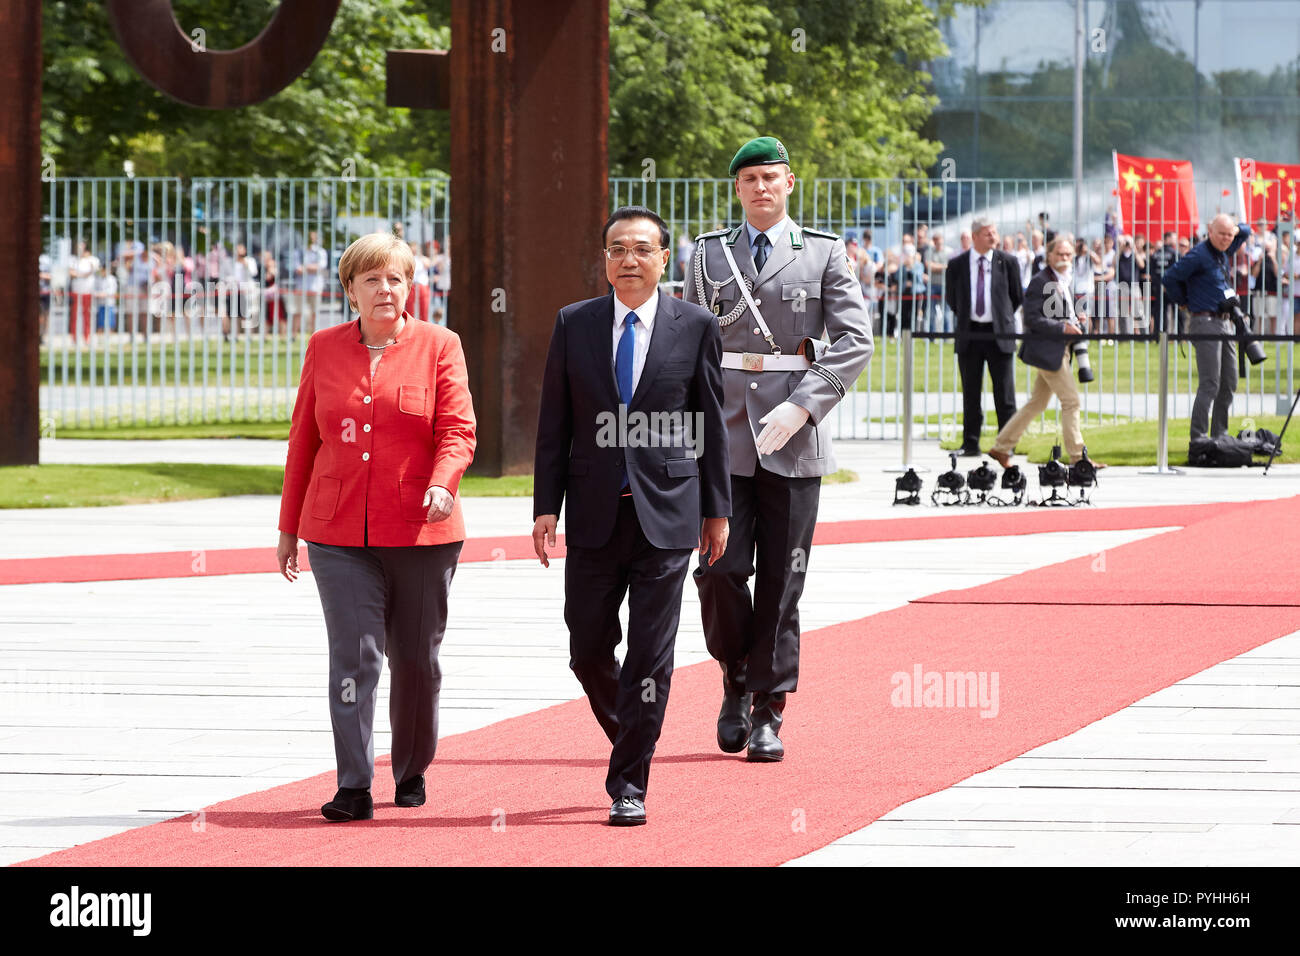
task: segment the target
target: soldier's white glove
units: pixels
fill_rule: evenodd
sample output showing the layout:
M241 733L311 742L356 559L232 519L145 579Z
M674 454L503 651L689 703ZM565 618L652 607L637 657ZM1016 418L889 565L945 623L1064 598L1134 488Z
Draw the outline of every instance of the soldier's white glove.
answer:
M809 419L810 414L806 409L787 401L781 403L758 421L765 426L756 439L757 452L762 455L770 455L784 447L789 440Z

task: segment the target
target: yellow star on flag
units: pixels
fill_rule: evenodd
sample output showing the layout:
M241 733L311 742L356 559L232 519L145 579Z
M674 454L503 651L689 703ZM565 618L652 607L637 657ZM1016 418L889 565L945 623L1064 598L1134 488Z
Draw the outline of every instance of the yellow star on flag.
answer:
M1252 196L1268 195L1269 185L1264 179L1261 174L1257 171L1256 179L1251 183L1252 192Z
M1277 171L1276 175L1278 179L1285 179L1287 176L1286 170L1280 167Z
M1141 178L1131 165L1126 173L1122 174L1125 185L1125 189L1129 191L1137 191Z

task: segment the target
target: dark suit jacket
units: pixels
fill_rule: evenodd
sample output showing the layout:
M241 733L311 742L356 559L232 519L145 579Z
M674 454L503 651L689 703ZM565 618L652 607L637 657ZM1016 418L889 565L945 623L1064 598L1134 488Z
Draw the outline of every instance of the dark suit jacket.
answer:
M557 316L544 373L535 456L534 516L558 513L567 496L566 541L575 547L599 548L609 540L614 527L623 479L619 460L624 459L638 519L648 541L657 548L680 549L699 546L701 518L731 516L728 444L722 409L721 338L716 317L703 308L661 293L643 371L625 415L620 417L620 401L613 365L614 294L566 305ZM687 436L683 427L689 420L695 434Z
M1027 364L1052 371L1060 369L1065 359L1067 342L1064 325L1075 317L1072 292L1068 285L1062 286L1051 268L1044 268L1033 277L1025 291L1023 306L1024 331L1027 337L1020 343L1019 358Z
M1018 261L1014 256L996 248L992 254L989 311L992 317L992 330L997 333L1015 334L1014 312L1022 303L1022 288ZM970 257L968 252L961 252L949 261L945 279L945 300L955 317L955 351L964 352L970 343L971 321L973 306L971 299ZM1015 350L1015 339L996 339L998 347L1004 352L1012 354Z

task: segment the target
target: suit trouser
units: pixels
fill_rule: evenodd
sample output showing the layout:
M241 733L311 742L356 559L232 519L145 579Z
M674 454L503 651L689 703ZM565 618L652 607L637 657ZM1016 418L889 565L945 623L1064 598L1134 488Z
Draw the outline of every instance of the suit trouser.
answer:
M968 340L964 349L956 354L963 391L963 448L978 448L983 424L982 395L985 363L988 367L992 381L993 400L999 427L1004 429L1015 413L1016 405L1014 370L1014 353L1002 351L998 340ZM986 331L992 332L991 324Z
M711 655L726 666L729 675L744 691L766 693L791 692L797 690L800 634L798 611L818 509L821 477L788 478L759 467L753 476L731 475L732 512L727 550L711 567L702 560L693 575L699 591L707 647ZM748 581L757 569L752 599Z
M1226 433L1228 429L1228 413L1238 381L1235 328L1230 318L1213 316L1206 313L1192 313L1188 325L1189 334L1224 335L1222 340L1194 340L1198 377L1198 388L1193 402L1190 425L1190 438L1206 437L1208 425L1211 438Z
M392 736L391 758L394 781L399 783L425 772L435 754L438 732L438 702L442 680L437 654L445 631L448 592L463 542L411 547L349 547L308 543L310 564L320 594L329 642L329 701L340 787L369 788L373 778L373 722L382 658L388 656L390 671L389 711Z
M1061 421L1065 450L1072 464L1082 458L1083 440L1080 425L1080 398L1069 363L1063 358L1060 367L1054 370L1037 368L1029 400L998 433L992 449L1009 455L1030 425L1046 408L1054 393L1060 399Z
M651 760L660 734L669 693L683 586L692 549L660 549L649 543L642 531L631 495L621 497L614 529L608 542L597 548L566 547L564 618L570 632L571 667L581 684L599 724L613 745L605 788L612 799L629 796L645 799ZM614 653L623 636L618 613L626 594L630 600L626 655L621 667Z

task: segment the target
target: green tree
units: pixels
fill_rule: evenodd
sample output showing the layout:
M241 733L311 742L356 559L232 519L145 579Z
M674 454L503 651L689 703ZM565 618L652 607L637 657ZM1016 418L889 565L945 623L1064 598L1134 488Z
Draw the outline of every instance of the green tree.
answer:
M178 103L151 88L127 61L112 31L103 4L89 0L55 0L44 5L42 152L54 159L59 176L122 175L123 161L132 160L137 175L224 176L339 176L351 159L359 176L420 174L447 166L445 114L420 119L419 136L411 136L411 112L385 106L385 49L447 47L449 27L434 28L420 6L407 0L347 0L340 7L328 39L308 70L279 94L262 103L234 110L201 110ZM230 49L248 41L267 23L279 0L227 0L219 4L197 0L174 0L177 21L187 35L201 27L209 49Z
M726 0L613 0L611 7L610 153L614 173L640 176L645 158L654 159L658 176L723 176L738 145L757 135L776 135L789 147L799 176L924 176L942 147L919 132L937 101L928 90L929 75L920 65L947 54L938 29L938 16L951 11L954 2L938 3L934 9L917 0L737 3Z

